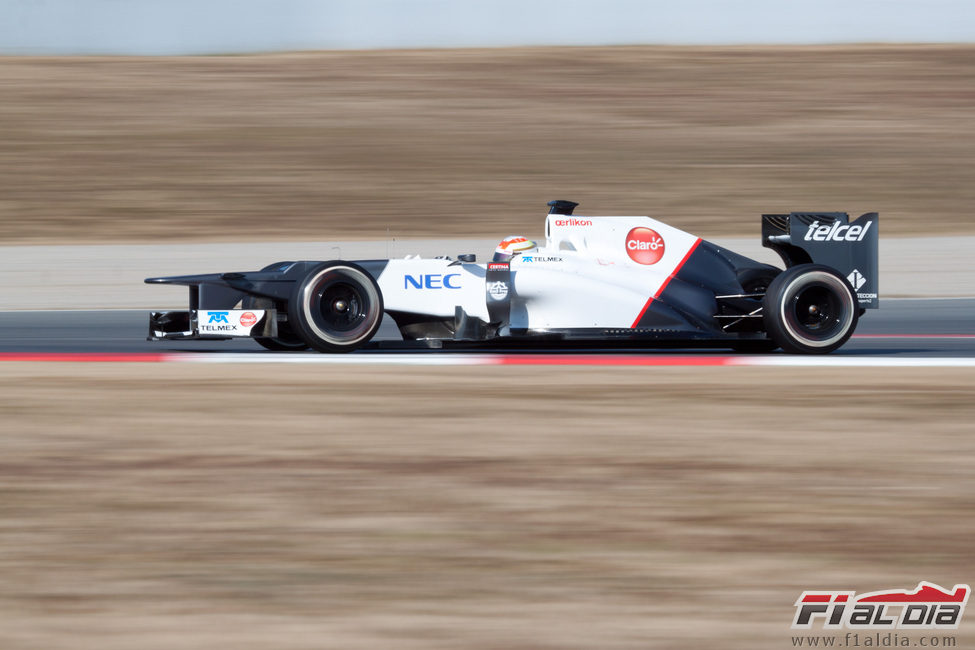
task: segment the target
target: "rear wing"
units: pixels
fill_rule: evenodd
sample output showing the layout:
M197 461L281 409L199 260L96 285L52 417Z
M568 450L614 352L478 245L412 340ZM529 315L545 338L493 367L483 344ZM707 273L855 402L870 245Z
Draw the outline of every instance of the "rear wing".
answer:
M762 214L762 245L775 251L782 259L787 268L802 263L822 264L834 268L847 278L856 293L861 308L879 308L878 290L879 286L878 250L879 214L867 212L851 223L847 213L835 212L793 212L789 214Z

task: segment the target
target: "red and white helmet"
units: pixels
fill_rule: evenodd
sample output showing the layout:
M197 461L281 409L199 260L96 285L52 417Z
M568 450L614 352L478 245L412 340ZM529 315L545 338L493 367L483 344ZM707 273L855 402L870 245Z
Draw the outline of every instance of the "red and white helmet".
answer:
M511 236L502 240L497 247L492 261L499 262L510 261L514 256L519 255L537 248L536 243L523 236Z

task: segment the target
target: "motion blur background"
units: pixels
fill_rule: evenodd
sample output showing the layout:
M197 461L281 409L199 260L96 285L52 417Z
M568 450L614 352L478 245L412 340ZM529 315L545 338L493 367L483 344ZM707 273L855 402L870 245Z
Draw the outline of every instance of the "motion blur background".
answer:
M538 233L546 200L570 197L588 214L651 214L706 236L749 234L761 212L813 209L882 212L886 234L971 232L967 210L975 198L973 178L975 63L975 7L961 0L776 3L763 1L458 3L428 0L247 2L6 0L0 28L0 52L44 56L5 57L0 68L0 237L7 242L193 240L317 240L417 236L500 236L507 232ZM361 50L267 53L296 48L370 48ZM228 56L135 57L130 55L232 53Z
M748 369L389 368L17 364L0 364L0 648L603 648L788 646L794 600L803 589L906 589L925 579L948 587L971 580L975 399L972 372ZM970 236L975 188L975 8L962 0L582 2L59 0L0 0L0 254L23 249L17 271L36 270L53 297L89 267L60 260L110 259L131 243L252 242L539 234L548 199L580 200L582 214L649 214L705 236L758 236L759 213L805 209L881 212L884 237ZM194 268L160 268L156 274L210 270L204 256ZM967 620L958 632L959 647L975 640Z

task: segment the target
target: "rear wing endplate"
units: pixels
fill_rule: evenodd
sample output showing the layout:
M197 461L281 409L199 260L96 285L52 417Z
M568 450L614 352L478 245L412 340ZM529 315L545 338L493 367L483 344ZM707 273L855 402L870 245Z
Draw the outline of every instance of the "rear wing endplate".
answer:
M793 212L789 214L762 214L762 244L779 254L787 268L797 264L810 263L822 264L834 268L846 277L857 296L861 308L879 308L879 265L878 261L879 231L879 214L867 212L851 223L847 213L835 212Z

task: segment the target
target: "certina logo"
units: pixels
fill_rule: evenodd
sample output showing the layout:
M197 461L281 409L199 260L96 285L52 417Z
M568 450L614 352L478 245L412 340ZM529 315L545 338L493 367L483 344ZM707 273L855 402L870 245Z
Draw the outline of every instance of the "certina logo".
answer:
M223 323L229 324L228 316L230 312L224 311L210 311L208 319L208 324Z
M488 263L488 271L507 271L511 269L508 263Z
M409 275L404 275L404 289L431 289L435 290L444 289L460 289L460 274L424 274L415 276Z
M855 242L862 241L873 222L869 220L864 226L856 225L842 225L838 220L831 225L819 225L818 219L810 225L804 237L804 241L840 241Z
M795 603L796 611L791 629L809 629L817 622L821 622L823 630L844 628L861 630L872 629L885 630L900 629L957 629L962 618L971 590L968 584L957 584L950 590L922 580L914 590L885 590L856 595L855 591L803 591Z
M519 258L523 263L544 262L563 262L563 257L543 256L527 255L523 255Z
M626 238L626 247L627 253L632 260L640 264L649 265L657 263L665 253L665 244L663 238L654 230L643 227L637 227L630 230Z
M487 283L487 289L489 294L493 300L503 300L508 294L508 284L501 281Z
M570 226L583 227L592 225L592 221L587 219L568 218L570 219L556 219L554 222L555 226Z
M866 279L859 270L855 269L847 276L848 280L856 291L857 291L866 283Z
M240 317L239 321L241 326L246 327L251 327L256 324L257 320L257 316L252 312L244 312Z

